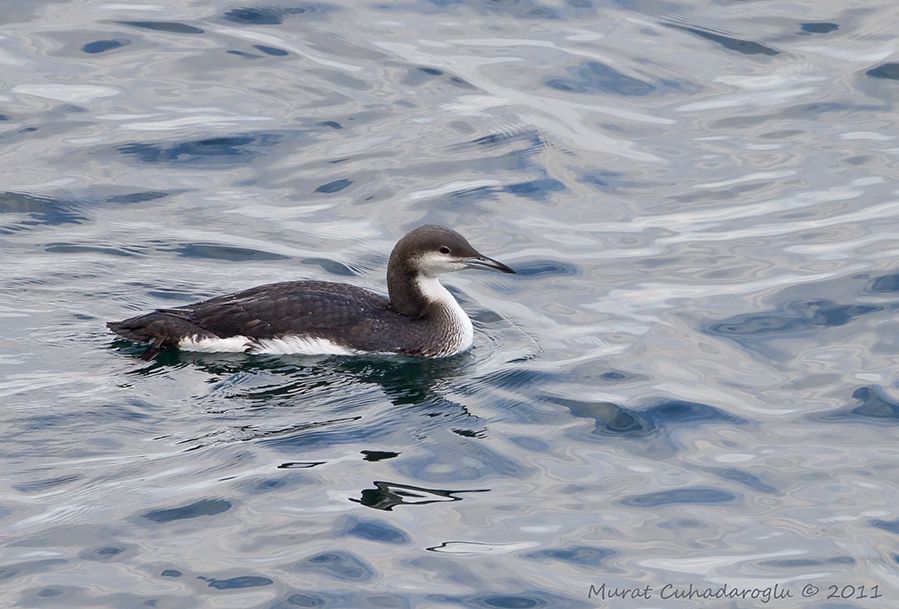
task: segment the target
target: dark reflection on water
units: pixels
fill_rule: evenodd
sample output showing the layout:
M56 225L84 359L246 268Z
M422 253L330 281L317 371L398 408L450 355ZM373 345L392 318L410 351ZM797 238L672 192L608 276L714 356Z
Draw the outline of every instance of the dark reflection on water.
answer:
M229 510L232 506L230 502L220 499L205 499L188 505L174 508L152 510L142 514L143 518L159 523L164 523L179 520L195 518L203 516L211 516L222 513Z
M17 225L23 227L39 225L58 225L72 223L81 223L87 220L87 215L82 209L84 203L71 200L60 200L48 197L31 195L26 193L8 192L1 192L0 197L0 213L9 214L27 214L30 219L10 225L5 223L0 228L1 232L11 232L17 229Z
M873 78L893 80L899 80L899 63L886 63L878 66L867 71L866 75Z
M524 590L518 594L486 593L462 596L428 595L428 601L445 603L451 606L484 608L489 609L535 609L545 607L552 607L563 606L572 608L589 607L588 603L560 595L548 594L540 590Z
M667 27L684 31L718 44L729 50L738 52L745 55L764 55L771 56L778 55L779 51L761 43L755 41L743 39L727 35L707 29L699 27L679 25L672 23L665 23Z
M282 23L283 10L275 8L241 8L237 9L233 9L224 14L224 18L230 21L242 24L267 25L274 25Z
M601 567L610 558L615 556L617 552L610 549L588 546L570 546L561 548L553 548L525 554L525 558L537 561L558 561L589 569Z
M269 609L294 609L297 607L325 607L329 605L335 605L334 599L327 600L323 597L319 595L307 593L295 593L288 596L284 599L277 602L269 606Z
M396 452L386 451L382 451L362 450L360 454L363 454L366 461L379 461L387 459L391 459L397 457L400 453Z
M82 50L86 53L93 54L103 53L112 50L126 46L131 42L126 39L110 39L108 40L99 40L86 43L82 46Z
M331 427L343 428L344 424L360 421L360 417L346 417L342 418L315 421L273 429L260 429L253 426L245 426L237 427L243 441L254 441L265 440L270 446L288 448L292 446L301 447L312 447L316 445L323 445L334 440L333 436L337 431L331 431ZM353 439L358 439L357 434L353 434Z
M586 172L580 176L580 181L590 185L601 191L614 193L624 189L636 186L636 184L625 179L624 175L613 171L595 170Z
M584 64L570 70L572 77L565 79L556 78L545 81L546 86L563 91L580 93L599 92L604 92L621 95L647 95L655 91L656 87L650 83L628 76L607 65L597 62L585 62Z
M801 32L813 34L826 34L834 31L838 29L839 25L835 23L823 22L810 22L800 24Z
M507 144L521 142L526 144L526 150L536 151L542 149L546 143L538 131L519 128L511 131L496 133L476 138L469 143L475 146L489 148Z
M181 245L178 249L179 255L194 258L208 258L220 260L228 260L237 262L254 261L288 260L288 256L247 248L209 244L193 243Z
M208 587L220 590L227 590L245 588L250 588L262 586L267 586L273 584L273 580L266 577L258 576L238 576L233 578L221 579L208 579Z
M277 25L282 23L286 17L301 15L308 16L318 13L326 13L336 9L335 7L327 4L304 3L300 6L284 7L267 6L263 7L243 7L229 10L224 15L225 20L244 25Z
M189 164L203 164L211 167L220 166L224 163L247 162L260 154L263 149L277 145L284 135L276 133L256 133L197 140L170 144L130 143L118 147L119 152L125 155L134 157L145 163L168 163L180 165Z
M870 290L875 293L888 293L899 292L899 272L878 277L871 283Z
M373 481L376 488L363 490L359 499L352 498L349 500L372 508L387 511L391 511L395 507L401 505L424 505L432 503L448 501L459 501L463 499L455 494L481 492L488 492L490 489L446 490L441 490L381 481Z
M70 475L57 477L46 479L35 480L24 484L14 485L15 489L24 493L40 492L73 482L82 477L74 473Z
M858 387L852 394L852 399L856 400L857 405L848 407L822 414L815 415L809 418L816 420L837 421L876 424L886 424L899 421L899 400L894 399L887 395L882 388L874 386Z
M122 554L128 549L122 546L103 546L105 547L96 548L80 553L79 557L86 560L107 561L115 559L120 559Z
M809 567L832 565L851 565L857 562L849 556L835 556L818 560L812 559L787 559L760 561L760 566L770 567L775 569L792 568L790 569Z
M565 186L558 180L551 178L541 179L507 185L504 190L511 194L519 196L532 198L539 201L544 201L548 199L552 193L566 190Z
M737 482L748 488L757 492L768 494L776 494L778 492L776 487L766 482L758 476L744 470L736 468L728 468L717 471L723 479Z
M67 563L67 561L59 559L44 559L40 560L32 560L19 562L9 563L0 568L0 581L8 581L23 575L39 573Z
M145 192L137 192L119 195L108 196L106 200L111 203L115 203L126 204L148 202L163 198L171 195L171 192L159 191L147 191Z
M138 28L170 33L183 34L201 34L205 33L203 29L177 22L157 21L121 21L120 24Z
M585 402L551 397L552 401L568 408L572 416L596 420L595 434L604 435L638 437L655 434L678 425L710 423L733 425L742 425L748 421L727 413L713 406L677 400L660 402L644 409L636 410L609 402Z
M851 410L850 414L866 417L885 419L899 419L899 401L888 398L881 389L874 387L861 387L852 394L852 397L861 403Z
M737 500L737 496L733 493L710 487L694 487L690 488L682 488L630 496L619 500L622 505L641 507L653 507L676 504L704 504L727 503Z
M340 179L318 186L315 190L315 192L324 193L329 193L327 194L338 192L352 184L352 181L347 179Z
M716 422L738 425L746 423L744 419L727 413L713 406L680 400L671 400L661 402L650 407L646 410L647 416L661 424L711 423Z
M839 326L849 323L858 317L872 313L883 311L884 307L873 305L855 305L841 304L825 299L816 299L808 301L795 301L786 303L776 312L741 315L734 318L709 325L707 331L712 334L729 337L745 337L779 334L790 334L807 330Z
M253 47L267 55L278 57L288 56L289 52L282 49L277 48L263 45L253 45Z
M317 462L287 462L277 465L278 469L307 469L321 465L325 464L326 462L321 461ZM280 481L276 482L269 482L266 484L276 484L280 482Z
M317 573L332 579L347 582L360 582L371 581L375 576L375 569L366 561L348 552L333 551L315 554L298 562L295 567L299 571L313 574Z
M384 543L404 545L410 543L410 538L403 531L384 522L352 518L344 528L344 534L352 537Z
M607 402L580 402L572 400L553 400L566 407L574 417L591 418L596 421L595 433L602 435L618 435L639 436L653 434L656 430L654 422L648 417L622 406Z
M871 526L887 531L894 534L899 535L899 519L888 521L877 519L870 522Z

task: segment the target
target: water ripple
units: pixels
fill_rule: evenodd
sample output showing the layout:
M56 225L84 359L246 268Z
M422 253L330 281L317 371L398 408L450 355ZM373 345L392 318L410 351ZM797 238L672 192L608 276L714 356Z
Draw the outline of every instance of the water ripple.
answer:
M771 56L778 55L779 51L761 43L755 41L749 40L699 27L681 25L673 23L665 23L667 27L687 32L720 45L726 49L746 55L764 55Z

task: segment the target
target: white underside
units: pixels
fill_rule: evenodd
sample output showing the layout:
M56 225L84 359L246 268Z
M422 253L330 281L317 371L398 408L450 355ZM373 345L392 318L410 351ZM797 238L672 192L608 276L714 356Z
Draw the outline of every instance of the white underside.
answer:
M469 349L473 342L473 328L471 320L455 299L436 277L429 277L421 275L416 278L419 290L428 300L442 304L448 313L451 321L451 325L456 331L450 338L446 355L453 355Z
M198 338L190 337L181 340L178 345L180 350L199 352L232 352L256 354L291 355L320 355L324 354L337 355L353 355L361 352L344 347L327 339L322 338L295 336L267 339L253 339L243 336L235 336L227 338Z

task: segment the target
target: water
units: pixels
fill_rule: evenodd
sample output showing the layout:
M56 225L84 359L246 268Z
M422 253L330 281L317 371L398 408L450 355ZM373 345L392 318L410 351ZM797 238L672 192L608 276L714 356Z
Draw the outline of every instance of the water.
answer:
M2 460L0 580L5 607L348 607L894 607L899 594L897 311L899 307L898 14L890 0L775 2L412 1L403 3L39 2L0 2L0 295ZM404 231L425 221L455 226L485 253L517 267L519 276L461 273L447 282L476 322L474 351L446 361L221 356L168 353L148 365L104 330L104 321L275 280L306 278L347 281L382 291L387 253ZM746 600L661 599L662 588L692 586L749 590ZM628 590L651 586L653 598L608 601L588 594L604 586ZM794 596L762 602L761 591L776 584Z

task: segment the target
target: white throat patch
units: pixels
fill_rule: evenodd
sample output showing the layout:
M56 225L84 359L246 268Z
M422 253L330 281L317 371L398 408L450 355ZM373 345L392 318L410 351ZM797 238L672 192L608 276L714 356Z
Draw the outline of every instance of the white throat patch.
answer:
M430 277L423 275L417 275L416 280L417 286L423 296L431 302L437 303L448 313L452 330L449 341L447 356L467 350L473 344L473 328L471 320L455 299L436 277Z

